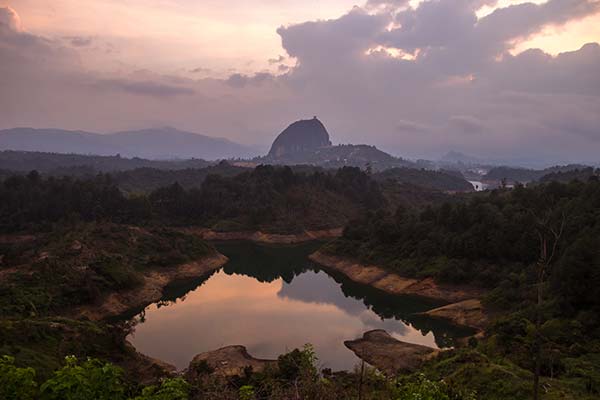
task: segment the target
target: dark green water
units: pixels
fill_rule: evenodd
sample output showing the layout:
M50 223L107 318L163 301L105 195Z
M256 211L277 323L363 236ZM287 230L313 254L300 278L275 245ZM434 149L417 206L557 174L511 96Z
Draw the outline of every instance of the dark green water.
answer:
M316 243L288 246L265 246L244 242L217 243L217 249L231 260L220 270L200 280L172 285L161 302L148 307L143 314L143 322L139 324L130 339L139 351L184 368L195 354L234 344L243 344L254 357L271 358L307 343L313 344L323 367L338 369L351 369L359 360L343 345L343 341L360 337L366 331L373 329L384 329L398 339L435 347L450 347L456 337L464 336L470 332L440 321L413 315L442 304L418 297L391 296L373 288L355 283L339 274L326 271L306 258L321 245Z

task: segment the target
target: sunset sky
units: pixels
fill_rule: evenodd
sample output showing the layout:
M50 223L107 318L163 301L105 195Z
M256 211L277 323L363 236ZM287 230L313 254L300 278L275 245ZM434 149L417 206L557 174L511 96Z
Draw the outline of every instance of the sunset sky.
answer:
M559 161L597 161L600 150L600 29L600 0L499 1L487 0L370 0L360 3L343 0L229 0L0 0L0 129L21 126L79 129L106 132L132 128L169 126L264 147L290 122L317 114L327 126L335 143L372 143L394 154L410 157L436 157L451 149L485 157L553 159Z

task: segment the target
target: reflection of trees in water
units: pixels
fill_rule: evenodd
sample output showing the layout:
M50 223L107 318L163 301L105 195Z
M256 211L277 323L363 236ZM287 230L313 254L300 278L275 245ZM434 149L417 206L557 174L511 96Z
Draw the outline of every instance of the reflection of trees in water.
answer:
M354 282L341 273L322 269L308 259L308 255L320 247L320 243L310 243L286 246L271 246L259 245L249 242L226 242L217 244L218 250L229 258L229 262L222 269L228 275L244 275L268 284L280 278L289 285L298 276L309 271L324 272L338 284L343 296L324 296L320 293L313 293L319 289L319 285L309 287L308 290L287 291L278 295L290 296L304 302L326 302L334 304L345 311L348 307L346 299L353 299L361 302L383 320L396 320L412 326L424 335L430 332L434 333L436 344L440 347L448 347L453 345L453 339L471 334L471 330L455 326L446 322L418 314L443 304L438 301L415 296L394 296L372 287ZM216 271L197 279L171 283L165 290L165 294L159 303L158 307L171 305L180 300L185 300L186 295L206 282Z
M248 242L238 242L234 243L223 243L216 245L219 251L229 257L229 261L222 270L229 275L236 274L251 277L261 282L269 283L281 278L286 283L291 283L294 277L315 268L315 265L306 257L320 247L320 243L308 243L290 246L279 245L275 246L258 245Z
M338 272L334 271L325 271L339 284L344 295L361 301L364 305L378 315L382 320L395 319L412 326L424 335L433 331L436 343L440 347L449 347L453 345L455 338L468 336L473 333L472 329L457 326L447 322L420 314L428 310L446 304L437 300L415 296L405 296L391 295L373 287L355 282Z
M208 273L200 277L189 280L177 281L173 282L166 286L163 292L163 296L160 301L156 303L158 308L175 304L179 300L184 301L187 295L187 294L203 285L208 279L214 275L217 271L216 270Z

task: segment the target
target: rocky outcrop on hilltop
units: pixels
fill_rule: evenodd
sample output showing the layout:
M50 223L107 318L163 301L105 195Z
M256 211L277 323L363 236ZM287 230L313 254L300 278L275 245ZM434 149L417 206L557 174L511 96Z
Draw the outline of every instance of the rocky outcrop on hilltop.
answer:
M266 163L294 165L299 164L306 164L335 169L347 166L351 166L363 168L369 164L373 170L382 170L395 167L407 167L413 165L409 161L395 157L372 146L361 144L332 145L328 131L320 120L315 117L313 119L297 121L293 123L277 136L267 156L254 159L254 163Z
M322 147L331 146L329 135L324 125L315 116L313 119L296 121L290 125L282 132L278 136L273 143L270 151L268 157L273 159L277 159L295 154L314 151Z

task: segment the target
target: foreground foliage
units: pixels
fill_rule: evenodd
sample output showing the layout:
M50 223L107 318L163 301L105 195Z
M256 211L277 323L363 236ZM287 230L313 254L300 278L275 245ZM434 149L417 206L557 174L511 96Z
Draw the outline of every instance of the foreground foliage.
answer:
M261 373L246 372L245 376L227 379L206 375L191 383L180 377L162 379L158 384L142 387L125 381L122 369L111 364L95 359L80 361L74 356L66 357L64 366L54 372L50 378L38 386L33 368L22 368L15 366L13 358L5 357L0 361L0 394L3 399L35 400L182 400L207 398L228 400L283 399L293 398L304 399L351 399L359 395L365 399L389 398L399 400L475 400L475 393L457 391L443 382L432 381L421 375L401 381L387 379L370 369L363 373L362 380L356 373L345 373L333 374L325 369L322 373L317 370L317 359L311 346L306 346L303 350L296 349L279 357L277 367Z

